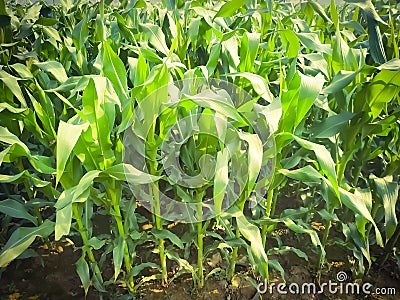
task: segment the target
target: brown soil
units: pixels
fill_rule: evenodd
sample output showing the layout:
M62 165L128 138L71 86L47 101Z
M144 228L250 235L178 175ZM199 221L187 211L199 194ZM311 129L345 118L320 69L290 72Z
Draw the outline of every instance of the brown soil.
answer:
M208 279L204 288L200 290L193 290L193 280L187 276L182 276L173 281L167 288L163 288L158 281L150 281L140 286L136 298L141 299L147 299L162 300L167 299L190 300L215 300L219 299L224 300L293 299L347 299L351 300L362 299L385 299L392 300L399 299L400 288L399 273L397 266L389 262L381 269L373 267L368 275L363 280L378 288L389 287L396 289L398 295L388 295L382 296L374 294L368 295L350 295L330 294L326 292L322 294L312 294L294 295L289 293L285 295L277 293L276 286L283 281L276 272L271 272L271 283L276 284L272 294L268 292L260 296L250 282L243 277L249 276L258 282L251 271L239 265L237 269L237 275L231 284L220 278L212 277ZM38 247L37 251L39 256L12 262L7 268L2 270L0 281L0 299L16 300L25 299L29 300L50 299L84 299L85 297L79 278L76 274L74 263L79 257L79 251L74 252L73 247L65 242L53 245L51 250L45 246ZM286 284L297 283L300 287L302 283L316 283L315 273L310 264L294 255L286 255L279 260L285 270ZM340 253L336 252L328 255L328 265L322 273L321 283L331 281L336 282L336 274L340 271L344 271L350 277L345 282L352 282L349 266L346 253ZM103 299L134 299L131 297L122 297L126 292L122 287L118 287L107 295L103 295ZM86 299L99 299L100 295L91 287ZM285 243L294 237L289 235Z

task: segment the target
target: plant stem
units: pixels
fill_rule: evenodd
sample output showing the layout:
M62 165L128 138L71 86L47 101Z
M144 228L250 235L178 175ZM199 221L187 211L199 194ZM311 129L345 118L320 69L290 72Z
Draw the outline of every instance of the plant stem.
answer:
M88 256L91 263L93 264L94 268L94 274L102 284L102 276L96 260L92 251L92 250L88 244L88 240L87 230L83 224L82 221L78 208L78 203L73 203L72 206L73 211L73 215L76 220L78 226L78 230L81 236L84 247L83 248L83 256L84 256L86 252Z
M323 235L321 245L322 243L322 247L324 250L327 243L329 235L330 229L332 225L332 221L330 220L329 220L325 222L325 227ZM322 264L323 266L324 262L324 261L322 253L322 248L321 251L319 258L318 267L317 278L318 284L320 281ZM335 209L335 207L331 207L333 208L329 208L329 214L333 214Z
M112 205L115 212L114 218L117 224L118 231L118 235L126 241L125 233L122 216L120 208L120 202L122 191L121 183L111 179L110 183L110 187L107 191L108 196L111 200ZM124 260L126 271L128 275L128 287L130 291L134 291L134 282L133 278L130 273L132 267L130 257L129 249L127 243L125 243L124 252Z
M203 241L202 226L202 222L198 222L197 225L197 235L198 249L197 253L198 271L198 287L201 289L204 285L204 281L203 262Z
M231 282L234 276L235 272L236 264L238 257L238 247L234 247L232 251L230 264L229 267L227 274L227 278L228 282ZM235 232L235 236L238 240L240 237L240 231L238 227L237 226Z
M274 190L271 188L268 192L267 196L266 207L266 217L270 217L271 215L273 198L274 194ZM269 225L262 225L262 231L261 231L263 247L265 248L266 244L266 238L268 230ZM271 185L269 186L272 186L272 182Z
M33 187L31 190L31 186L32 185L28 184L27 180L23 180L24 189L27 194L28 198L27 200L29 201L34 198L34 194ZM43 219L39 207L37 207L34 212L37 219L39 225L43 223ZM19 171L19 172L23 172L25 169L23 165L22 157L19 157L16 161L16 165ZM42 239L49 249L51 248L51 243L49 237L44 237L46 238L42 238Z
M156 142L155 138L156 126L156 122L154 122L148 134L148 143L150 146L151 150L149 153L149 162L148 160L149 170L150 174L157 175L158 166L157 157L157 149L155 146ZM161 212L159 192L159 186L157 181L151 184L151 190L153 198L152 205L153 221L155 221L156 229L161 231L163 228L161 217ZM165 244L165 240L162 238L158 238L158 244L159 252L162 275L162 286L168 286L168 275L166 261Z
M161 230L163 229L162 222L160 215L160 206L159 191L158 182L154 182L152 185L152 192L154 199L153 214L155 219L156 227L157 230ZM168 279L166 261L165 245L165 241L163 238L159 238L158 243L159 252L161 268L162 272L162 285L167 287L168 283Z
M274 217L276 208L277 202L278 193L273 190L272 191L273 195L272 196L272 204L271 211L269 216L272 217Z
M203 256L203 236L204 238L203 231L203 225L202 218L203 214L202 209L202 203L204 192L198 191L196 195L197 209L197 215L199 222L197 222L197 240L198 248L197 253L198 275L198 288L200 288L201 289L204 285L204 277Z
M234 247L232 251L229 268L227 272L227 278L228 282L231 282L234 276L236 265L238 257L238 247ZM237 205L242 212L244 210L244 206L245 200L244 202L243 198L242 196ZM235 238L239 239L240 237L240 231L238 227L239 226L236 226L235 231Z

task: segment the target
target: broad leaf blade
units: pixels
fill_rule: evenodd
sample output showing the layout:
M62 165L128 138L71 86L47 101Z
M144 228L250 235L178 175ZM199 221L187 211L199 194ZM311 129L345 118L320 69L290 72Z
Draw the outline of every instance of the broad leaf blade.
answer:
M13 260L25 251L35 239L38 236L42 237L46 237L50 235L54 230L54 223L46 219L40 226L36 227L21 227L16 229L11 236L2 250L0 257L0 267L5 267Z
M57 166L56 185L57 185L63 173L68 159L75 145L78 140L82 130L86 130L88 126L87 123L80 125L75 125L67 123L60 121L57 134L57 147L56 158Z

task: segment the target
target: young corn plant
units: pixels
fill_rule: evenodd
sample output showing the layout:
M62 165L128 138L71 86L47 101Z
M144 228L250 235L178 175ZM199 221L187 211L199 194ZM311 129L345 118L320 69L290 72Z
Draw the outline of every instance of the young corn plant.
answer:
M269 1L212 2L208 1L124 1L118 2L63 1L58 6L41 2L24 5L0 0L0 217L2 225L0 267L4 267L15 259L34 255L29 246L39 237L51 246L54 232L56 241L67 235L82 253L75 266L86 294L91 285L102 293L108 293L111 285L124 285L132 294L147 280L160 280L163 286L186 273L191 274L196 288L206 286L207 279L221 274L233 283L236 276L241 276L235 265L247 250L247 260L262 277L270 279L269 268L275 268L284 277L285 271L278 261L269 257L291 252L305 260L315 259L320 277L328 247L345 249L357 259L352 269L357 278L366 273L376 259L380 264L399 255L395 247L399 237L399 138L399 24L397 4L392 1L353 1L339 7L333 0L327 8L313 1L298 4ZM270 248L269 237L279 223L297 235L309 234L313 248L306 251L285 245L278 239L278 247ZM136 257L136 246L153 243L160 262L140 261ZM137 204L151 211L152 229L143 231L139 229L139 222L148 222L147 214L139 215ZM210 272L205 261L219 250L225 260ZM112 223L105 233L97 234L97 217L102 214ZM300 207L280 210L287 192L297 199ZM313 221L324 222L320 237L312 226ZM115 270L112 278L104 278L109 261ZM178 224L186 230L183 235L175 233L175 221L188 224ZM142 277L144 268L153 268L161 272ZM169 263L180 266L173 275ZM383 246L379 253L375 250L374 243Z
M86 292L89 286L89 269L85 259L86 254L92 269L94 284L100 291L103 283L101 272L93 252L99 246L93 244L91 219L94 204L103 207L114 219L115 228L113 240L114 281L118 278L123 261L126 270L127 286L130 291L134 291L134 281L132 275L132 252L129 247L132 243L131 232L126 232L125 220L130 216L123 215L121 206L123 185L121 181L125 180L122 158L123 145L115 127L122 113L122 107L126 108L130 106L131 100L128 95L127 80L125 66L106 40L100 44L99 55L97 59L97 66L100 70L100 76L94 77L82 77L82 109L78 109L59 93L55 89L54 93L63 100L66 105L74 110L76 114L66 122L61 121L58 129L57 144L57 179L65 189L61 195L56 205L57 210L56 227L56 240L62 236L69 233L72 218L76 219L77 229L81 235L83 243L82 257L77 264L77 271L81 278ZM140 174L128 177L134 182L142 180ZM102 196L98 196L93 199L92 193L97 190ZM78 181L74 178L83 177Z
M200 289L204 284L204 254L203 241L209 222L202 222L214 216L219 216L232 205L241 208L232 215L228 214L220 221L230 227L233 218L239 219L236 230L237 239L243 231L244 237L251 242L250 250L254 253L255 259L262 263L261 272L264 276L268 276L266 269L266 255L257 243L260 236L255 226L250 224L243 214L244 204L255 189L261 169L266 172L272 168L269 156L263 157L264 148L272 147L271 141L262 142L255 131L256 125L262 128L264 134L268 134L269 130L266 115L261 106L249 106L243 94L236 95L235 104L228 92L236 92L239 88L227 83L207 82L204 77L194 77L162 88L139 102L140 110L133 122L133 129L129 134L127 142L139 155L152 146L150 143L155 141L162 170L168 177L168 182L182 201L175 205L163 203L167 201L176 202L164 195L159 203L160 192L160 184L140 189L138 199L147 199L144 190L148 192L149 206L152 211L172 221L176 218L195 224L197 253L197 271L193 278ZM237 245L233 249L230 269L233 270L237 259ZM268 174L264 174L263 179L258 187L261 191L262 185L268 184ZM252 231L246 231L239 223L239 221L251 227ZM234 105L238 105L241 113L237 112ZM152 139L154 131L158 133L156 138ZM151 134L147 135L146 122ZM157 108L154 104L156 100L160 101ZM148 122L151 118L157 118L157 121ZM144 143L142 150L137 144ZM243 131L250 127L252 132ZM240 191L235 191L235 183ZM245 119L251 117L251 122ZM152 169L148 168L152 176ZM147 136L147 140L142 140Z

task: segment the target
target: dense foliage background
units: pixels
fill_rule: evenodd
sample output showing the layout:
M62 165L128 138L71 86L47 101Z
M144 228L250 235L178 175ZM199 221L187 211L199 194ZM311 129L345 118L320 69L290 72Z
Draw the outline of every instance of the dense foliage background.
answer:
M349 264L354 279L363 277L374 263L383 264L388 260L396 261L400 268L399 235L399 117L400 113L399 4L395 1L351 0L337 7L333 1L325 8L313 0L297 4L274 1L121 1L117 3L64 0L54 6L43 2L22 4L0 0L0 218L0 258L1 276L6 276L9 262L35 255L35 245L46 243L50 246L56 241L68 237L82 256L75 265L86 293L92 287L105 294L111 285L120 284L133 294L143 282L159 279L163 286L186 273L191 274L195 287L201 288L207 279L217 275L231 282L239 273L235 265L240 259L255 272L246 278L256 284L260 278L270 279L271 268L284 278L286 270L281 266L282 257L292 253L311 264L317 280L326 269L328 249L349 254ZM253 182L244 180L242 197L229 210L212 219L182 226L182 230L173 231L174 224L140 208L126 183L126 164L123 160L123 133L128 127L141 132L134 121L141 102L154 91L174 80L190 79L206 80L210 78L225 80L239 86L251 95L251 105L246 107L232 102L228 108L199 102L194 99L166 110L152 123L153 132L136 137L147 147L146 164L152 176L148 183L143 170L135 170L134 183L155 185L152 197L168 183L168 192L181 201L201 202L208 197L206 191L179 187L166 180L160 161L160 147L167 131L178 119L193 115L208 117L216 115L223 116L237 131L250 131L251 124L239 121L242 116L255 120L267 116L275 143L274 151L257 147L259 157L273 159L276 165L273 176L265 184L268 189L264 198L255 206L249 205ZM181 163L197 175L199 171L198 158L205 153L212 155L229 168L237 168L231 160L221 160L225 149L215 141L199 137L188 145ZM151 247L159 258L146 261L137 258L136 249L144 245ZM287 244L275 233L278 228L288 229L300 242L295 246ZM222 267L211 270L202 264L218 251L225 262ZM223 188L227 174L217 174L211 179L210 192ZM154 116L168 104L166 99L146 108L143 115ZM97 216L105 216L110 223L105 232L97 233L94 224ZM244 173L260 172L252 160L244 160ZM106 277L104 269L111 260L114 275ZM170 260L179 265L177 272L168 268ZM237 141L252 146L247 138Z

